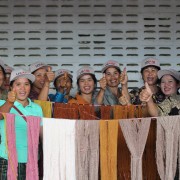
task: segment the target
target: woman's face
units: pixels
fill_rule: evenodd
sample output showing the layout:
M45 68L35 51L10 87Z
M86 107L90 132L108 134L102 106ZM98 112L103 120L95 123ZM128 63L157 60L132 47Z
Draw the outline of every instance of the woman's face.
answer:
M15 80L12 86L12 90L16 93L16 97L17 101L22 102L27 101L27 99L29 95L31 87L29 80L26 78L25 78L21 77L23 78L19 78Z
M153 85L157 84L158 76L157 77L158 69L156 67L150 66L146 68L145 68L142 73L142 77L145 83L146 81L148 84L149 85Z
M37 70L33 73L35 76L35 81L33 82L33 86L34 86L38 89L42 89L42 88L44 85L46 77L46 72L47 72L45 68L41 68Z
M107 83L108 86L111 87L118 87L118 86L120 82L120 75L119 71L115 68L113 67L109 67L105 72L105 76Z
M81 92L81 94L92 94L94 90L95 86L95 83L92 77L93 76L86 74L88 75L82 75L84 76L80 77L79 82L79 88Z
M4 82L5 78L2 67L0 65L0 87L2 87Z
M179 86L175 80L171 75L164 75L161 79L160 85L162 92L166 95L164 96L169 96L177 93L177 90Z
M57 91L61 92L62 93L69 94L72 87L72 83L71 79L67 76L66 80L64 76L65 75L62 75L56 79L55 87Z

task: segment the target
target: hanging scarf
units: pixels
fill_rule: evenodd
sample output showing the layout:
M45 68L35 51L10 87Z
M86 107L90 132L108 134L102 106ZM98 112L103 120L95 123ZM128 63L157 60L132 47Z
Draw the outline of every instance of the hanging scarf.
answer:
M173 180L175 176L176 170L177 161L178 141L179 135L180 117L178 116L173 116L173 120L171 116L165 116L164 118L163 116L157 118L157 131L156 150L156 155L157 153L156 160L159 174L161 179L166 180Z
M78 120L80 121L76 121L76 132L75 136L76 146L76 156L75 154L76 160L76 179L79 180L98 180L99 156L99 121L92 120L90 121L84 121Z
M18 165L17 156L16 145L15 124L15 115L13 114L7 113L3 113L4 119L5 119L6 137L7 144L8 161L8 169L7 174L8 180L16 180L17 178L17 169Z
M142 120L136 119L132 119L134 120L123 120L119 121L124 136L128 147L131 153L131 180L142 180L142 157L148 134L150 125L151 119L140 119Z

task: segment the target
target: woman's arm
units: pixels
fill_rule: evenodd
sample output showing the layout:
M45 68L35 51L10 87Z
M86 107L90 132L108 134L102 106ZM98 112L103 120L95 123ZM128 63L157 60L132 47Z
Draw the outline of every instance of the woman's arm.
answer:
M12 91L8 92L8 94L7 101L1 106L0 107L0 112L6 113L10 112L10 110L14 104L14 103L16 99L16 93L13 91ZM4 119L3 115L1 113L0 116L0 120Z

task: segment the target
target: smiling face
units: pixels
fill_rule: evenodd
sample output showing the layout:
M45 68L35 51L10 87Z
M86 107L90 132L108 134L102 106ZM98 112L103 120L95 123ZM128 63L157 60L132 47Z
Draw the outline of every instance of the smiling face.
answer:
M26 78L22 77L23 78L19 78L14 81L11 88L12 88L12 89L16 94L16 100L21 103L27 102L27 99L29 95L31 87L30 81Z
M69 94L72 87L72 81L69 77L68 75L66 79L65 79L64 75L62 75L58 77L55 82L55 86L56 90L62 93L66 92L66 94Z
M142 73L142 77L145 83L146 81L150 86L153 85L157 84L158 76L157 77L158 69L156 67L152 66L149 66L143 70Z
M105 76L107 83L108 86L111 87L118 87L118 86L120 82L120 73L116 68L112 67L108 68L105 72Z
M91 75L87 74L79 78L78 82L78 86L80 90L81 94L92 94L94 90L95 86L95 82Z
M5 77L4 71L3 70L1 66L0 67L0 87L2 87L4 83Z
M177 90L179 86L179 82L178 84L177 81L170 75L164 75L161 79L160 86L162 91L165 95L167 97L169 96L177 93Z
M33 83L33 88L39 90L39 92L42 88L45 82L46 76L46 72L47 72L45 68L41 68L37 70L33 73L35 76L35 81Z

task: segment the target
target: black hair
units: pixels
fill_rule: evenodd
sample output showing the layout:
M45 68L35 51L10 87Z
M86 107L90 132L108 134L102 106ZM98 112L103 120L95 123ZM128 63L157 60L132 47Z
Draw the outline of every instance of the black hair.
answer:
M97 85L97 80L94 74L87 74L91 76L93 80L95 85L94 90L96 89ZM80 77L77 81L78 91L80 95L81 93L79 86L79 83Z
M56 83L58 78L64 74L61 75L57 77L56 78L53 83L54 87L55 87ZM72 85L73 83L73 82L72 78L68 76L71 82Z
M1 68L4 75L5 78L6 73L4 68L0 65Z
M10 82L10 87L12 87L14 82L16 81L14 80ZM32 89L32 82L28 79L29 82Z
M110 66L110 67L114 67L116 69L118 69L116 70L120 73L118 74L121 74L121 72L120 68L118 68L114 66ZM106 72L109 67L108 68L102 73L106 73Z
M150 66L143 67L141 70L141 75L143 73L144 69L148 68L149 67L154 67L158 70L162 69L161 68L157 66L149 65Z

